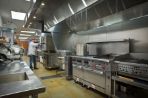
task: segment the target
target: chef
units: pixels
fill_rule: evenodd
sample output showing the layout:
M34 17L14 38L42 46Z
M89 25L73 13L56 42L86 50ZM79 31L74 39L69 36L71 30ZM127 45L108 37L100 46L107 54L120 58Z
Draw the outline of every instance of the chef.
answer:
M28 51L28 55L30 59L29 62L30 60L30 68L33 69L32 63L34 65L34 69L38 69L36 63L36 49L38 45L38 43L35 43L35 39L33 37L29 43Z

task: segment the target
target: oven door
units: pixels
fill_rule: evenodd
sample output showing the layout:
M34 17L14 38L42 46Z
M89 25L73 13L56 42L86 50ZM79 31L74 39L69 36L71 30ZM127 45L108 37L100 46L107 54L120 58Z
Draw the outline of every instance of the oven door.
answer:
M105 76L104 72L100 71L90 70L91 69L84 68L84 79L89 82L99 87L104 88L105 88Z

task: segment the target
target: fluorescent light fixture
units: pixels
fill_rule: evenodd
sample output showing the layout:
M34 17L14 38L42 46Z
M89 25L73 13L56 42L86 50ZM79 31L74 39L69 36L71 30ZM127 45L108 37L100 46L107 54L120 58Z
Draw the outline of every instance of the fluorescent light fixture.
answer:
M32 33L32 34L36 32L34 31L20 31L23 33Z
M41 33L42 38L44 35L45 37L45 33Z
M30 2L32 0L24 0Z
M46 4L42 2L41 5L44 6Z
M28 39L28 37L19 37L19 39L26 40L24 39Z
M82 0L83 3L86 8L87 6L87 5L85 1L86 0Z
M11 11L11 13L12 19L23 20L25 19L26 13L19 12Z
M68 6L72 14L74 14L74 12L70 4L68 2Z
M36 19L36 16L32 17L35 19Z
M24 34L20 34L20 36L27 36L25 37L29 36L33 36L32 35Z
M36 0L33 0L33 3L36 3Z

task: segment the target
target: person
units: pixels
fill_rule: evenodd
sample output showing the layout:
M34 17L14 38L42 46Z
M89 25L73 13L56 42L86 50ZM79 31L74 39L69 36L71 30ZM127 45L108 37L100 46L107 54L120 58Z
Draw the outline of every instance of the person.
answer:
M35 43L35 39L31 39L31 41L29 43L28 51L28 55L30 59L29 62L30 60L30 68L33 69L32 63L34 65L34 69L38 69L36 63L36 48L38 45L38 43Z

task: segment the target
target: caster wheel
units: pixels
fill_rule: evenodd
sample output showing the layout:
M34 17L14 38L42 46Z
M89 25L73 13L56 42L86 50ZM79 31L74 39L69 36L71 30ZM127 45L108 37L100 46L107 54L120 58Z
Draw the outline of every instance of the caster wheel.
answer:
M76 79L75 81L74 79L74 83L77 83Z
M82 87L85 87L85 84L81 84Z
M86 86L87 89L90 89L90 86Z

